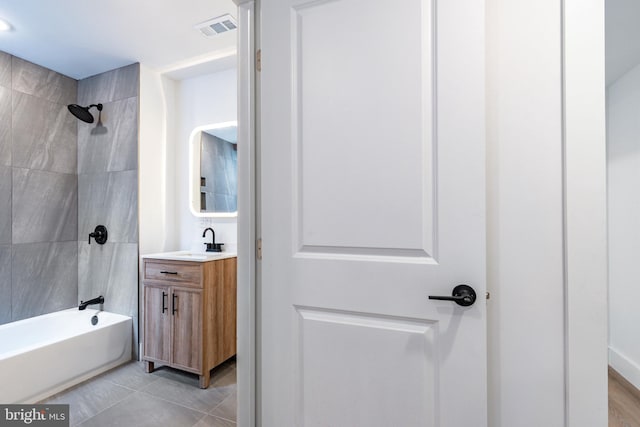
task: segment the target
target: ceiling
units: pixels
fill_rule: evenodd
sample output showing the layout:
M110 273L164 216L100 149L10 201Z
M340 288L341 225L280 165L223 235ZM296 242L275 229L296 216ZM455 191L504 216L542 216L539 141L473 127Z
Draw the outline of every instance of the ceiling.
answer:
M177 79L192 76L196 67L190 72L180 71L196 64L206 64L215 58L226 58L226 67L233 62L237 31L206 38L192 28L195 24L230 12L237 19L236 7L232 0L110 0L106 1L78 0L20 0L1 2L0 17L6 19L13 27L12 31L0 34L0 50L4 51L74 78L80 79L136 62L161 71L169 71L168 75ZM606 74L607 86L640 62L640 0L606 0Z
M8 21L14 28L9 32L0 32L0 50L30 61L76 79L84 78L136 62L161 71L171 71L219 57L227 57L235 52L237 30L207 38L192 27L196 24L229 12L237 20L237 9L232 0L110 0L106 1L80 0L19 0L0 2L0 17Z
M606 79L607 85L612 83L635 66L640 63L640 1L636 0L606 0L606 35L605 39L606 59Z

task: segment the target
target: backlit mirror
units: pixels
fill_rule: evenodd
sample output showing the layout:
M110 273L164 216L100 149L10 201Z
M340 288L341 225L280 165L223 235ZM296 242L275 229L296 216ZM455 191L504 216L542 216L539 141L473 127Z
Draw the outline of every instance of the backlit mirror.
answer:
M237 217L237 121L200 126L192 131L190 139L190 207L193 214L197 216L208 217Z

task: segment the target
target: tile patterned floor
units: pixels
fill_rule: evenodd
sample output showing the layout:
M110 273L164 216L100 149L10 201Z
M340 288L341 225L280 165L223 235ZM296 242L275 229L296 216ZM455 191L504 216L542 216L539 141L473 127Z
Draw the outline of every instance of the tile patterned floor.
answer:
M166 367L159 367L151 374L145 374L143 362L130 362L51 397L40 403L61 403L70 404L70 425L85 427L146 427L235 427L237 407L236 380L236 364L233 358L212 371L210 388L203 390L198 388L198 376Z

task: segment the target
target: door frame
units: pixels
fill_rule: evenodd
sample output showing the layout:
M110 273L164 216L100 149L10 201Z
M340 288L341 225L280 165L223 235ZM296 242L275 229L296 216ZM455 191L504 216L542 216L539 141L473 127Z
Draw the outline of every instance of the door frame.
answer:
M237 388L238 394L237 425L244 427L253 427L260 424L256 401L258 393L259 382L257 356L258 323L259 309L256 290L258 277L256 273L258 266L256 253L257 217L259 202L258 176L259 164L257 160L256 123L257 94L255 73L256 29L258 24L255 15L255 0L233 0L238 7L238 146L242 148L238 150L238 216L237 325Z
M606 163L604 53L604 0L562 0L562 80L564 176L563 181L564 231L565 357L565 426L572 427L607 424L607 341L608 337L607 288ZM259 196L257 181L259 170L257 132L259 118L256 99L255 55L259 42L257 37L259 25L255 0L233 0L238 6L238 101L239 141L244 150L238 152L239 185L238 244L238 395L238 425L242 427L259 426L259 373L258 369L259 307L256 303L258 275L256 245Z
M562 60L564 173L564 236L565 312L565 425L571 427L590 425L607 425L607 346L608 336L607 289L608 271L606 197L606 157L604 15L604 0L562 0L562 12L563 56Z

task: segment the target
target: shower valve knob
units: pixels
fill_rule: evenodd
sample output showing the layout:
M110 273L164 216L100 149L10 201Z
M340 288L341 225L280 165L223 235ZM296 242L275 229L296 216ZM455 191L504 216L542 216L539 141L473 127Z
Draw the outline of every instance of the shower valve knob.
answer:
M94 231L94 232L89 233L88 243L90 244L91 242L91 238L94 238L95 242L102 245L102 244L106 244L108 235L106 227L102 225L97 225Z

